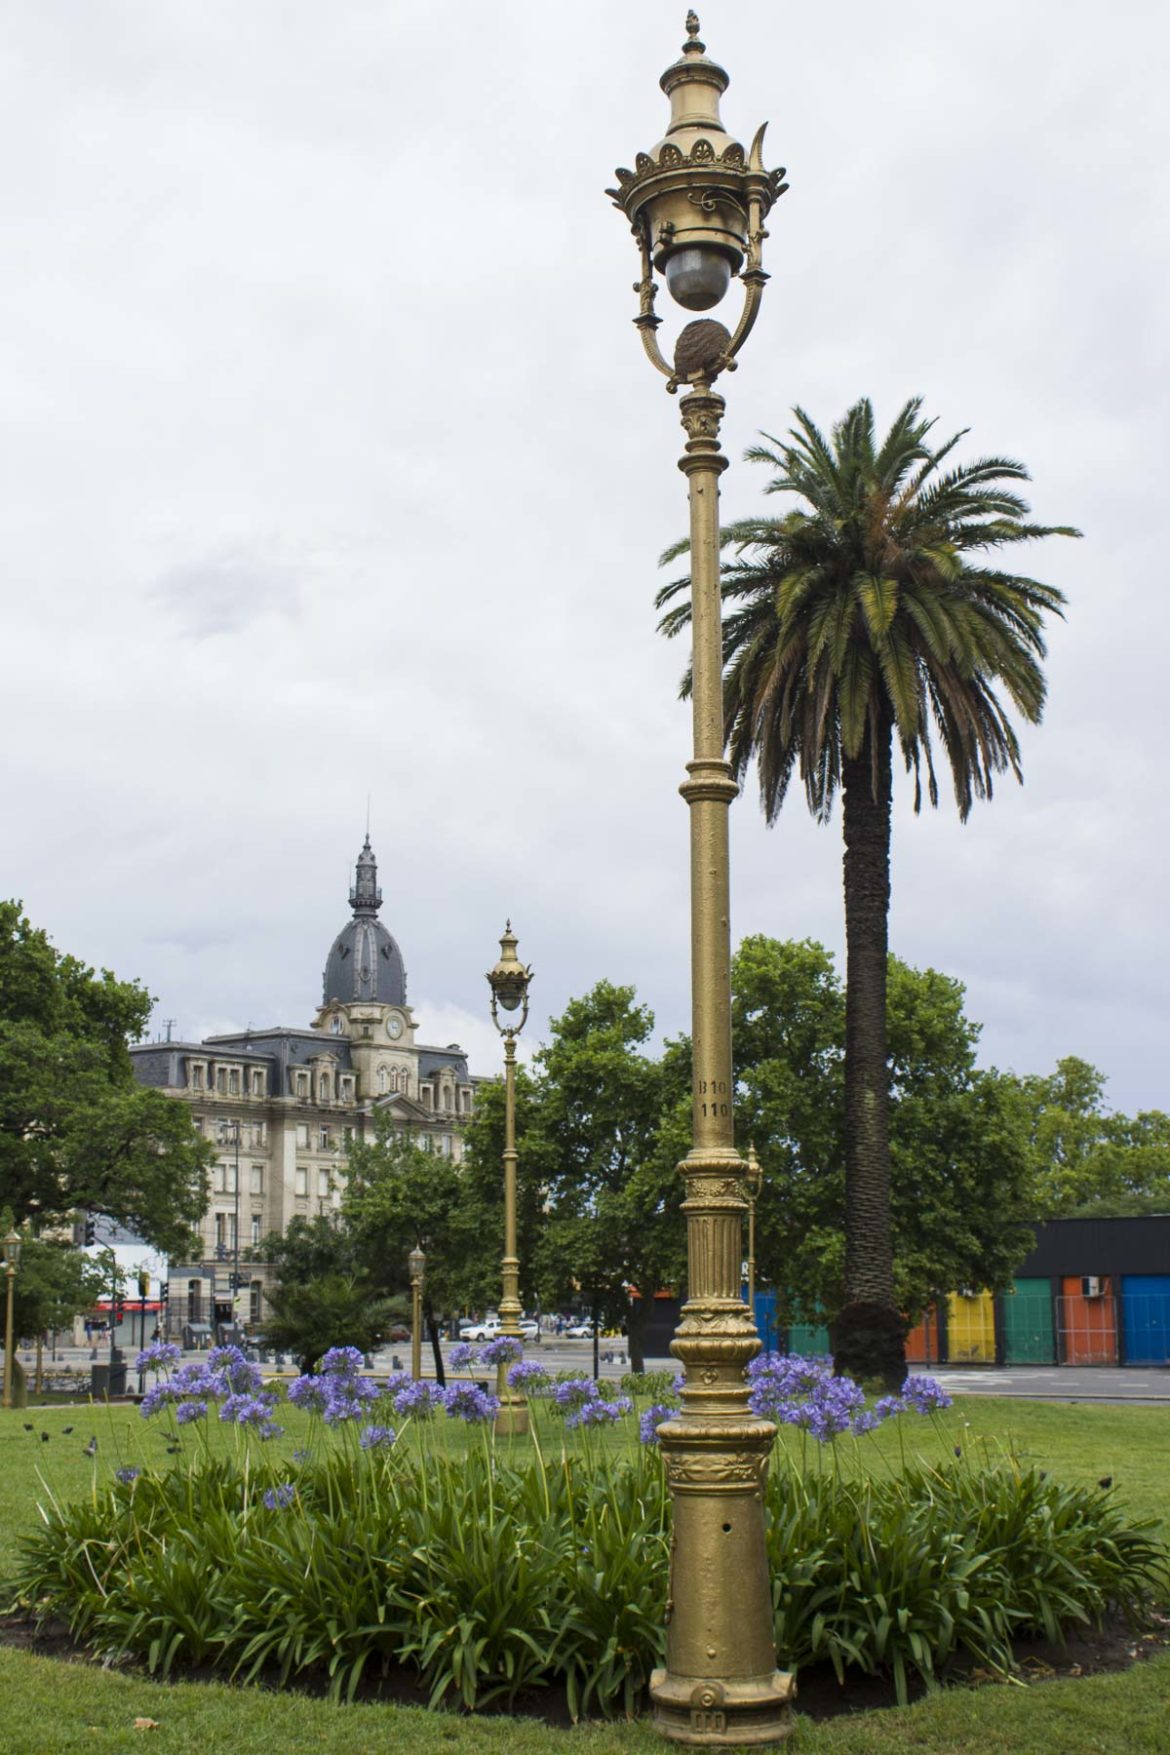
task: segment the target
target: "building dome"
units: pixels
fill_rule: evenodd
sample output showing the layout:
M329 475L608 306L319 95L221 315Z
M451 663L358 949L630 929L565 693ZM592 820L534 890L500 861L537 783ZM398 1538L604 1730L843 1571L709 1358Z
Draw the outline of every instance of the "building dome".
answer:
M357 861L354 884L349 897L354 916L334 940L324 971L323 1002L370 1002L400 1006L406 1002L406 978L402 955L394 939L377 917L382 898L378 887L376 861L367 836Z

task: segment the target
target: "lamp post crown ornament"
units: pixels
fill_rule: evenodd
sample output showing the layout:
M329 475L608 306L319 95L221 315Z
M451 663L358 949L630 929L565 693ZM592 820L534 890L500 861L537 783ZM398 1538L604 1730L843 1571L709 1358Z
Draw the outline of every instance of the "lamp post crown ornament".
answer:
M492 991L491 1009L493 1021L502 1035L517 1035L526 1021L528 1009L528 989L535 973L520 960L517 954L517 937L512 930L510 919L500 940L501 955L486 976ZM521 1010L520 1021L500 1023L498 1007L509 1013Z
M3 1241L3 1252L6 1269L13 1274L18 1267L21 1250L21 1238L16 1230L12 1229L5 1237Z
M617 168L617 187L605 191L628 218L642 254L642 274L634 289L640 296L639 315L634 319L650 361L662 372L672 393L683 383L709 385L721 371L730 370L755 321L766 278L762 265L765 217L787 187L784 169L765 170L762 153L765 124L758 129L748 150L728 134L720 116L720 99L730 80L725 70L707 57L695 12L687 14L687 38L680 58L664 71L659 84L671 101L671 117L665 136L650 153L638 152L633 169ZM703 312L718 304L736 275L744 286L744 303L734 333L712 320L688 325L680 337L672 367L663 356L654 333L661 321L654 309L656 293L655 271L663 274L672 297L686 309Z

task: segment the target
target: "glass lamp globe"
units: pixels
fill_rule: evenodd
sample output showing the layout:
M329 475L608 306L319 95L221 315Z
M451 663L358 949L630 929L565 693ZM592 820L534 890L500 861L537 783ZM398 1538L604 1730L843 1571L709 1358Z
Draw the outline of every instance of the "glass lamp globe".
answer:
M688 310L705 311L717 305L728 290L731 276L731 264L721 251L705 247L689 247L677 250L665 262L665 276L668 289L675 301Z

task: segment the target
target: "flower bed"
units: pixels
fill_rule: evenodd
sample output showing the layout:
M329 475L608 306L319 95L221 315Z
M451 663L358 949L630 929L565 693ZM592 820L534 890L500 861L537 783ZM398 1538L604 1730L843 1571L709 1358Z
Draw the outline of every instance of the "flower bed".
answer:
M26 1543L20 1582L25 1597L104 1653L136 1656L157 1672L197 1663L243 1679L327 1674L338 1696L385 1671L415 1672L434 1704L450 1699L470 1709L546 1686L564 1687L572 1713L635 1711L650 1670L663 1657L670 1514L654 1429L671 1404L638 1410L579 1376L554 1383L523 1360L469 1354L464 1366L503 1365L531 1399L533 1443L495 1442L489 1397L470 1380L440 1391L397 1375L378 1384L362 1374L360 1355L339 1348L288 1392L312 1417L312 1437L291 1463L278 1459L268 1441L276 1412L228 1349L210 1355L198 1381L171 1370L152 1405L186 1447L186 1462L169 1470L128 1471L88 1502L48 1509L44 1529ZM765 1495L777 1649L787 1668L828 1661L839 1673L890 1674L903 1698L913 1678L935 1678L958 1656L1006 1673L1015 1637L1083 1625L1118 1607L1136 1618L1167 1588L1165 1552L1100 1489L1070 1488L1009 1457L875 1471L864 1466L873 1424L944 1415L937 1386L915 1383L897 1405L870 1405L815 1362L767 1360L752 1372L753 1405L801 1431L807 1466L775 1465ZM467 1448L455 1456L430 1441L435 1419L468 1422ZM214 1457L204 1437L212 1411L238 1435L237 1455Z

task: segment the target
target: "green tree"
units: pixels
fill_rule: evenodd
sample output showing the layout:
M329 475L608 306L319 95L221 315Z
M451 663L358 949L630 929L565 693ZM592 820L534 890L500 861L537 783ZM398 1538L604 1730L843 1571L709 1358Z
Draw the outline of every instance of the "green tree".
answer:
M443 1379L438 1320L470 1306L480 1307L499 1296L502 1247L502 1187L498 1159L493 1177L484 1163L466 1158L462 1164L427 1150L383 1116L377 1116L374 1137L354 1144L350 1151L342 1216L359 1259L383 1291L403 1293L409 1287L408 1254L417 1244L426 1254L423 1307L439 1381Z
M637 1004L634 989L602 981L550 1023L549 1040L535 1057L533 1098L528 1128L519 1142L522 1163L526 1149L542 1173L548 1219L537 1252L537 1275L552 1297L580 1296L601 1321L628 1322L631 1363L635 1370L643 1368L645 1318L653 1291L680 1283L685 1268L685 1241L677 1163L686 1142L677 1125L678 1097L660 1062L644 1051L654 1025L653 1013ZM631 1287L641 1295L631 1302Z
M1036 1210L1039 1216L1123 1215L1170 1211L1170 1116L1160 1111L1147 1111L1131 1117L1105 1107L1105 1076L1084 1060L1072 1056L1061 1059L1052 1075L1026 1077L1020 1081L1021 1097L1027 1109L1034 1166Z
M261 1258L272 1262L276 1277L268 1292L270 1314L265 1324L266 1339L272 1346L294 1353L302 1371L309 1371L327 1350L336 1346L354 1346L368 1354L381 1344L391 1324L402 1317L402 1305L387 1296L362 1261L353 1235L344 1223L321 1214L311 1219L295 1216L285 1234L271 1233L257 1249Z
M793 496L799 505L776 519L744 519L721 532L736 556L724 572L725 720L730 760L738 777L756 764L766 820L774 822L796 771L815 817L827 822L839 791L843 802L846 951L845 1156L845 1302L833 1333L838 1368L897 1383L904 1373L904 1339L896 1309L891 1220L886 1000L893 747L896 742L915 784L915 808L938 799L933 740L947 757L960 816L965 819L975 798L991 797L994 775L1010 770L1021 779L1020 750L1008 709L1038 723L1045 698L1043 621L1065 601L1057 589L992 564L1000 549L1046 536L1077 531L1029 522L1029 507L1011 485L1029 479L1022 464L999 456L943 467L963 433L933 448L917 397L907 403L879 442L869 399L857 401L827 439L800 408L787 441L772 439L746 454L774 471L766 492ZM673 636L690 620L689 577L661 589L662 631Z
M144 1030L153 1002L140 984L116 980L56 951L44 933L32 927L16 902L0 902L0 1203L37 1231L64 1223L80 1208L94 1208L133 1228L165 1254L182 1255L192 1248L192 1228L205 1211L211 1147L196 1135L186 1106L136 1082L126 1043Z
M978 1026L965 1016L963 985L933 970L917 971L891 957L887 988L890 1067L891 1232L896 1306L911 1321L946 1291L967 1283L1003 1288L1031 1244L1032 1176L1027 1113L1016 1080L975 1066ZM761 1277L776 1286L781 1322L834 1318L845 1298L845 999L830 956L819 944L746 938L733 958L732 977L738 1132L756 1144L766 1177L757 1204L757 1254Z

